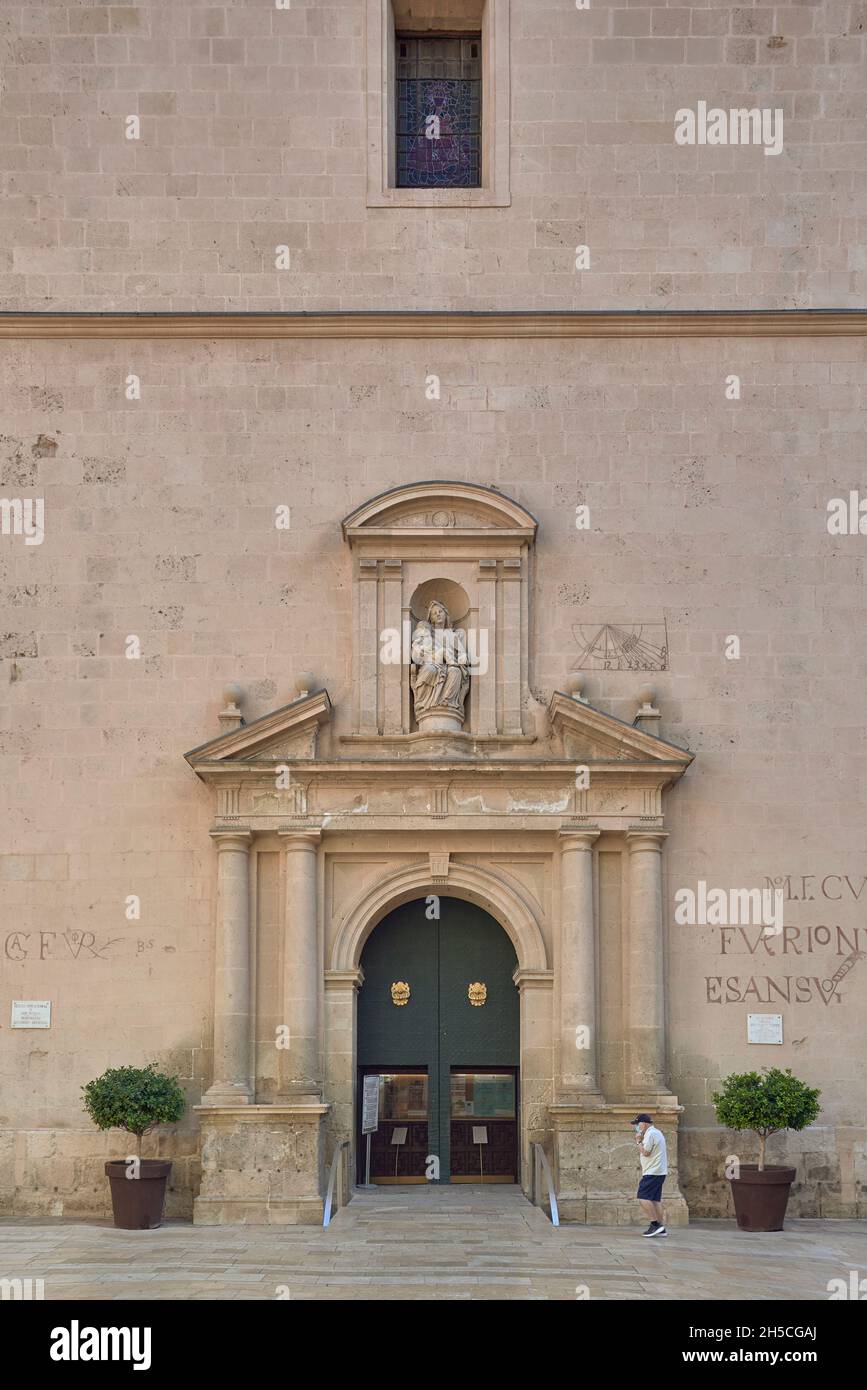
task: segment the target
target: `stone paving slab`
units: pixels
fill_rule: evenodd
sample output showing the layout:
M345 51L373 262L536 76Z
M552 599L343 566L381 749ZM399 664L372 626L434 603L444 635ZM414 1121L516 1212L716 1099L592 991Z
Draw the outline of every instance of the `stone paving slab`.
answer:
M568 1225L557 1229L514 1188L393 1188L355 1195L326 1231L318 1227L200 1227L171 1223L154 1232L123 1232L104 1222L13 1220L0 1224L0 1277L44 1278L46 1300L274 1300L279 1285L288 1286L292 1300L575 1300L586 1288L592 1300L828 1300L827 1281L867 1273L867 1224L847 1221L790 1220L782 1233L758 1235L738 1231L733 1221L698 1222L653 1242L642 1239L643 1219L630 1228Z

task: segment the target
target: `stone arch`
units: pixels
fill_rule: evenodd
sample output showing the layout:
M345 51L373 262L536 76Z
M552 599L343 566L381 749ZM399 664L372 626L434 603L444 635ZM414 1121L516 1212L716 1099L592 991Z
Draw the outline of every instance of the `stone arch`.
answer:
M512 941L520 970L545 970L549 968L544 940L536 916L529 903L516 887L488 868L458 863L450 866L447 879L432 883L429 861L424 860L396 869L359 895L346 914L337 932L332 948L330 969L334 971L352 971L358 969L363 948L368 937L381 920L394 909L416 898L439 892L440 896L460 898L483 909L499 923Z

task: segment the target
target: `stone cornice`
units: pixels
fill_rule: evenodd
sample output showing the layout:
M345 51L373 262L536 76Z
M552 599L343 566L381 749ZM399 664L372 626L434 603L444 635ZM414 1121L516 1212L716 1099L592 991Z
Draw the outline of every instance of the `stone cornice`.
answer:
M722 310L496 311L379 311L287 313L83 312L7 312L0 314L0 339L181 340L475 339L676 338L834 337L867 336L867 309Z
M193 763L196 772L206 779L237 781L254 776L272 784L276 764L288 764L296 782L310 783L316 780L364 782L368 781L415 784L422 778L438 785L455 779L468 780L523 779L557 781L575 772L575 760L558 758L533 760L521 758L482 761L409 758L322 760L281 756L268 760L260 757L254 761L196 758ZM668 778L682 774L685 765L677 759L589 759L583 760L595 776L626 781L632 778L647 779L662 785Z

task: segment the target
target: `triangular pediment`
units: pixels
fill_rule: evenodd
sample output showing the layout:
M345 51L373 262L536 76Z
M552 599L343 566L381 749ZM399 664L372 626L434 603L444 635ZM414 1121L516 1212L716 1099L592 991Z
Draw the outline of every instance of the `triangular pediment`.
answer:
M693 754L652 734L620 720L562 692L555 692L549 704L549 717L555 732L563 738L568 757L584 761L618 761L649 765L664 764L685 769L693 760Z
M302 758L314 756L316 734L320 726L331 718L332 706L327 691L321 690L302 697L250 723L224 733L184 755L191 767L218 763L270 761L284 757Z

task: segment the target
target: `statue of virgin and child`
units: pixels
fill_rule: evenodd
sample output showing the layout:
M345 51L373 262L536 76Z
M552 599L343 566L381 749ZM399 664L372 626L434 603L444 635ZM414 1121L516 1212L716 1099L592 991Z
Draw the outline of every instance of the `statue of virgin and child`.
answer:
M447 608L440 600L433 600L428 606L426 618L417 622L412 634L410 683L413 693L416 718L421 726L440 715L459 728L464 718L464 705L470 682L470 661L463 632L454 628Z

